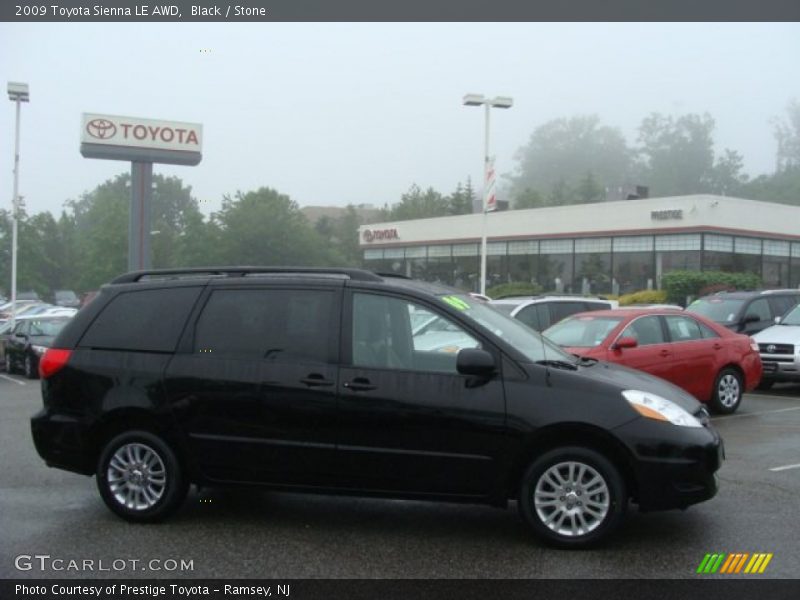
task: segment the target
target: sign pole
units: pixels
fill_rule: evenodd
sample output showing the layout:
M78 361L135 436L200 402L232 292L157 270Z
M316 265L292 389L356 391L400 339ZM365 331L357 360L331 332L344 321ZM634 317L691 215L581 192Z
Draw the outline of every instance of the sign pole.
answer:
M152 265L152 259L150 246L152 183L153 162L131 162L131 203L129 215L128 271L149 269Z

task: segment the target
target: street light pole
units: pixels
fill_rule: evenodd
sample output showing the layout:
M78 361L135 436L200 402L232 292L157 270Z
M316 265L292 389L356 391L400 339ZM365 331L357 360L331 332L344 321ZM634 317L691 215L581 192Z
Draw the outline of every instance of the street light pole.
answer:
M17 266L18 232L19 192L18 190L19 164L20 122L20 103L29 101L28 85L23 83L8 82L8 98L16 103L15 136L12 209L12 252L11 295L11 328L13 332L16 321L15 317L17 310L16 300L17 292Z
M487 238L489 203L489 176L491 167L490 148L490 108L510 108L513 104L513 99L508 97L486 98L482 95L468 94L463 97L463 104L467 106L485 106L485 133L484 156L484 181L482 210L483 214L482 221L480 276L480 293L485 296L486 286L487 256Z

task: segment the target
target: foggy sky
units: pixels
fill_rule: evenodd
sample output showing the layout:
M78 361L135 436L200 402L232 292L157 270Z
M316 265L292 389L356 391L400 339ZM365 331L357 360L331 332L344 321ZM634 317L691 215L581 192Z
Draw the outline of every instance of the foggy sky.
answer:
M155 166L154 172L182 177L207 212L218 209L223 195L270 185L305 206L396 202L413 182L448 194L469 177L480 188L483 146L483 112L460 104L467 93L513 96L515 107L492 112L492 148L500 174L514 171L513 156L537 126L553 118L598 113L603 124L620 127L632 144L641 119L651 112L678 114L708 111L716 120L717 152L727 147L744 154L746 172L752 176L773 171L775 148L770 118L783 115L790 98L800 98L800 24L794 23L760 24L425 24L247 24L225 23L111 24L0 24L0 71L4 91L7 80L28 82L32 101L22 107L20 189L30 214L48 209L58 215L64 202L129 169L129 163L81 158L79 151L80 114L91 112L203 123L204 159L197 167ZM10 209L12 189L14 105L6 99L0 117L0 207Z

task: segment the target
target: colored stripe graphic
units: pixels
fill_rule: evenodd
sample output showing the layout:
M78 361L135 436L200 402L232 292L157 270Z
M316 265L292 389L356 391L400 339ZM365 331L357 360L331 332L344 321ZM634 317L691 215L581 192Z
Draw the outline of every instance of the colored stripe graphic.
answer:
M708 553L704 557L697 569L696 572L700 574L739 574L743 572L745 574L759 574L764 573L768 565L773 557L773 553Z

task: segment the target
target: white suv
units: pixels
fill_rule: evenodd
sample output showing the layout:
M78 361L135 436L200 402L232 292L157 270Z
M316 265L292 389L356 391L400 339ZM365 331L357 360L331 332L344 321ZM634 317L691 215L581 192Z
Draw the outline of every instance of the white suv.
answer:
M523 322L530 327L540 332L567 317L580 312L618 308L618 302L597 297L563 296L514 296L491 301L491 306L500 311Z
M782 381L789 382L800 382L800 305L797 305L781 318L776 319L777 324L767 328L752 336L758 344L763 366L763 372L759 389L769 389L773 383Z

